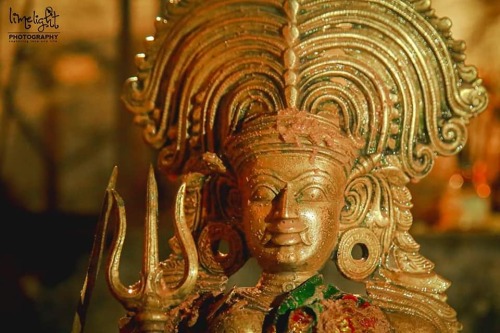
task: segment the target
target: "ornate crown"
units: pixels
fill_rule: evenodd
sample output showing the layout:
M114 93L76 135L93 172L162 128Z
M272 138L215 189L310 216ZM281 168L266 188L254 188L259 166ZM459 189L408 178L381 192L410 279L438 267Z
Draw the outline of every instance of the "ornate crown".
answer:
M319 116L309 112L292 109L279 110L276 115L258 117L242 124L242 128L228 138L225 144L225 154L233 167L237 169L244 160L259 154L278 152L282 153L295 152L304 152L309 154L310 162L319 156L333 159L338 165L343 167L347 176L350 171L354 161L357 157L356 150L361 147L356 146L356 141L346 136L341 130L338 123L338 118Z
M155 36L147 38L147 52L136 56L140 74L127 82L123 98L144 129L145 140L161 150L160 165L171 172L182 172L186 161L207 152L220 153L226 140L242 123L255 116L255 112L276 114L277 110L296 109L319 114L325 111L337 114L345 135L362 140L361 155L397 156L405 173L411 178L418 179L430 172L436 154L447 155L456 153L465 145L467 121L486 107L487 95L474 67L465 64L464 43L453 39L450 32L450 19L436 17L429 1L414 0L330 1L267 0L248 3L234 0L187 0L166 3L164 17L157 19Z

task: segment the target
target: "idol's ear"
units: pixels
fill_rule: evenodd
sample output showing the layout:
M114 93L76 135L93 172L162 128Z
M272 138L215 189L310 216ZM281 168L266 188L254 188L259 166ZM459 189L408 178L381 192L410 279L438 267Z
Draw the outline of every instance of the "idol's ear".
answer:
M200 274L196 288L198 292L211 291L222 292L229 277L243 266L247 258L247 251L240 225L240 202L236 184L231 174L226 168L222 160L215 153L204 153L199 161L191 160L184 168L191 171L182 177L182 183L185 188L183 200L184 219L195 240L199 263ZM173 275L177 276L182 274L184 256L181 251L182 247L177 237L173 237L168 241L173 253L164 263L166 269L165 274L167 279L174 280Z
M411 195L406 185L410 179L402 170L402 166L396 157L387 157L384 164L375 164L371 161L365 163L365 168L352 179L346 190L346 206L341 217L341 228L340 239L335 260L339 269L348 279L365 282L367 292L375 304L390 312L418 316L429 322L441 332L456 332L461 325L457 322L455 311L445 302L446 298L445 292L450 285L448 281L434 272L434 264L419 253L420 246L408 232L412 224L411 204ZM362 254L355 255L356 251Z
M247 261L249 254L244 237L241 222L241 197L235 175L229 170L213 176L207 184L204 197L204 210L206 218L198 237L197 244L200 255L200 264L208 272L217 276L217 274L229 277L240 269Z

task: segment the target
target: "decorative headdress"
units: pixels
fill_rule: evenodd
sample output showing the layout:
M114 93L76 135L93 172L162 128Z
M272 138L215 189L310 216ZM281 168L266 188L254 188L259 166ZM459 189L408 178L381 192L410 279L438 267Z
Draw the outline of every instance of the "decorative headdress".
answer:
M160 165L171 171L180 173L187 160L208 151L219 154L227 137L233 134L245 122L261 114L277 114L280 110L295 109L320 115L327 113L337 118L345 135L364 144L359 156L391 155L399 158L404 172L411 178L419 179L430 171L436 154L449 155L457 152L465 145L467 120L485 108L487 97L474 68L464 64L464 42L451 39L449 18L440 19L435 16L429 1L406 0L394 1L308 1L288 0L244 2L234 0L190 1L167 2L164 16L156 21L157 36L147 38L147 53L136 56L140 74L128 81L123 100L136 115L136 120L145 127L144 136L147 142L161 150Z

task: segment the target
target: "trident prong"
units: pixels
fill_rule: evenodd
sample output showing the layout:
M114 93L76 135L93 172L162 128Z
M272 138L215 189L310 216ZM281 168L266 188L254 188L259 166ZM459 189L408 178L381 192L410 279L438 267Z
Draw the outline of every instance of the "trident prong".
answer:
M175 214L175 234L181 245L185 260L184 276L176 287L170 288L163 282L163 271L160 266L158 252L158 191L153 169L150 165L148 178L144 241L144 250L140 280L127 288L121 281L119 272L121 255L126 232L126 215L124 201L114 188L116 180L116 175L112 175L113 179L108 187L107 192L109 198L108 205L112 210L117 219L117 225L111 247L111 252L107 268L107 279L109 287L115 298L132 314L138 325L139 332L164 333L165 324L168 319L167 310L180 303L183 297L193 290L197 279L198 271L198 258L195 244L190 230L186 223L184 215L184 206L185 184L183 183L179 189L177 196Z

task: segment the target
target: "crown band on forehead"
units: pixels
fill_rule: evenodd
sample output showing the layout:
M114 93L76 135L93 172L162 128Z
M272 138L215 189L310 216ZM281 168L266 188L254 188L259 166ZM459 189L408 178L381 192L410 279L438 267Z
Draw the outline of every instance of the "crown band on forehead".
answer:
M321 156L335 161L348 172L357 156L356 152L360 147L352 140L343 134L338 123L331 119L307 112L293 109L284 109L273 115L263 116L245 123L240 131L230 136L226 142L226 153L230 158L234 168L238 169L245 160L254 156L276 152L285 153L301 152L310 154L310 160L314 160L315 156Z

